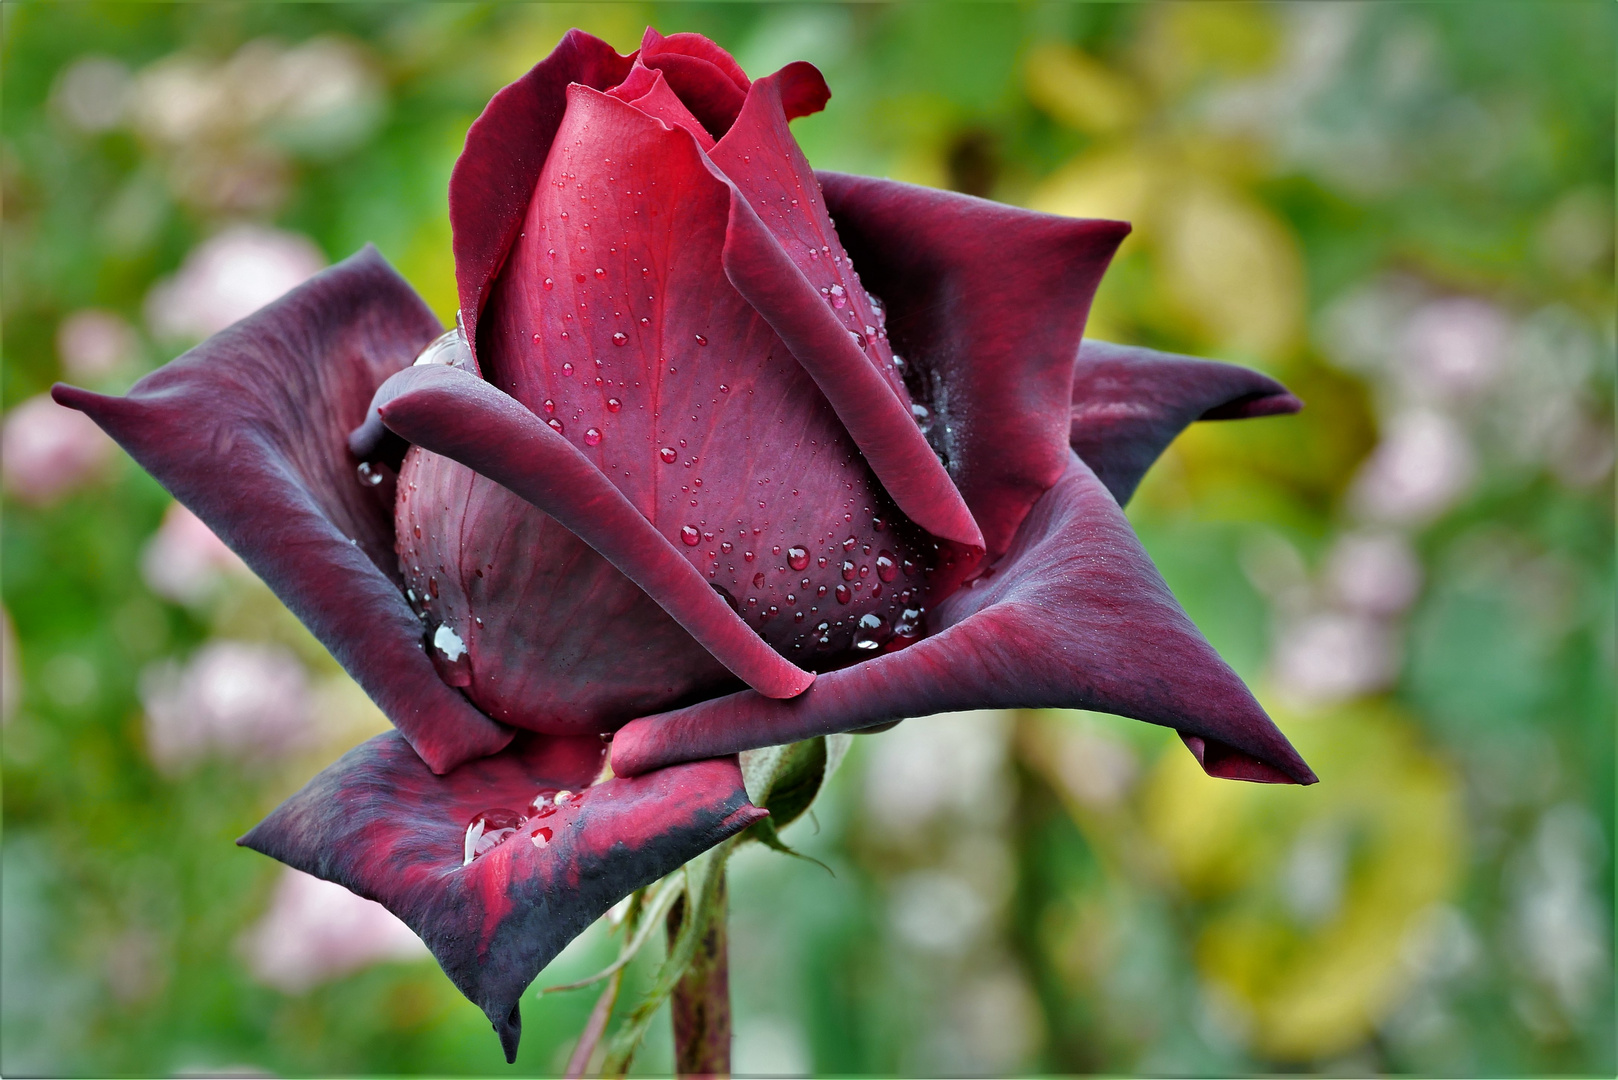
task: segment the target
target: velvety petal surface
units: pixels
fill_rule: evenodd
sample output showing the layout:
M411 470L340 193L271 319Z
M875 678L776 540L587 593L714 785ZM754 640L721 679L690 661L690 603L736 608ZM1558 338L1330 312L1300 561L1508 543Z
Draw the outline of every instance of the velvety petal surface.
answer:
M621 56L606 42L574 28L565 35L552 53L521 78L498 91L468 131L465 147L454 166L449 185L449 206L460 307L474 351L478 348L477 325L493 279L503 265L517 233L567 106L567 86L577 83L604 90L624 81L634 58Z
M918 602L928 568L952 558L899 513L809 374L725 276L722 263L733 193L688 134L603 93L575 85L568 112L515 246L483 318L480 356L486 376L573 444L766 641L802 668L819 669L855 659L854 634L867 614L891 628Z
M966 196L884 180L820 172L825 201L844 244L870 290L885 305L890 344L907 362L906 382L913 400L930 410L929 440L948 462L949 470L983 533L991 557L1007 549L1029 509L1066 471L1073 369L1094 290L1129 226L1120 222L1053 217Z
M510 1062L515 1060L521 1025L518 998L535 976L562 948L622 897L658 879L766 814L749 803L735 758L704 761L593 785L604 752L597 737L569 739L523 734L504 752L435 777L397 735L389 733L365 742L320 774L238 842L385 905L422 938L457 987L489 1016ZM475 821L484 827L467 836Z
M415 366L393 377L380 410L384 424L412 443L452 459L502 485L570 530L641 588L719 660L755 689L772 697L790 697L802 692L814 678L769 647L704 579L700 573L581 451L515 400L488 383L458 368L436 366ZM434 505L417 500L410 537L401 539L401 554L417 553L405 562L417 578L415 587L434 599L442 592L434 577L433 549L446 558L466 544ZM506 557L533 556L523 588L538 590L541 574L555 577L551 593L572 591L551 551L530 548ZM416 545L428 532L435 536L434 546ZM541 608L548 618L554 614L549 594ZM459 635L473 630L454 626ZM476 574L477 566L458 568Z
M750 80L729 53L701 34L678 33L665 37L653 28L647 27L638 56L641 64L661 72L678 97L714 137L721 137L735 121L750 86Z
M781 86L816 82L820 75L811 65L798 64L754 83L737 122L709 155L735 186L740 197L732 204L724 255L725 271L736 288L769 323L816 382L872 468L907 516L934 535L969 548L981 548L984 541L970 510L920 428L888 343L884 319L874 310L832 226L816 178L788 128Z
M368 247L141 380L121 399L58 385L55 400L89 414L174 495L237 552L338 659L436 771L500 749L512 736L441 681L424 649L423 627L402 593L393 547L393 473L376 465L377 485L362 482L345 439L364 417L374 391L391 374L410 363L442 330L422 301L373 249Z
M1197 420L1234 419L1296 413L1303 403L1272 378L1239 366L1092 340L1083 341L1074 370L1069 438L1073 448L1121 504L1127 503L1150 465L1185 427Z
M807 693L788 703L742 693L634 721L616 733L612 746L613 769L628 775L674 761L791 741L947 711L991 707L1066 707L1115 713L1179 729L1210 774L1276 782L1312 783L1315 777L1241 682L1190 623L1142 549L1117 503L1089 468L1070 451L1066 474L1033 506L1007 553L990 573L939 605L934 634L912 646L821 677Z

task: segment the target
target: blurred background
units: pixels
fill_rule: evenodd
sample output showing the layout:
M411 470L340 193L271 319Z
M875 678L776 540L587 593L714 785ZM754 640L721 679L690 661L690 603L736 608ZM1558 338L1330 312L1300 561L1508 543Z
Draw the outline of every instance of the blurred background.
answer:
M1614 1055L1614 8L1607 4L1000 4L996 5L7 5L3 7L4 807L0 1068L6 1073L508 1073L486 1021L444 978L413 936L379 908L233 846L231 841L342 750L385 726L377 710L239 562L88 422L42 396L56 378L112 392L371 240L448 321L455 305L444 187L468 125L488 98L578 24L629 51L646 25L709 33L758 75L801 57L822 66L835 97L794 129L815 165L947 187L1060 214L1125 218L1136 224L1095 305L1093 336L1234 360L1281 377L1309 403L1300 417L1194 427L1153 468L1128 513L1196 623L1250 683L1323 780L1307 790L1207 780L1170 731L1090 713L978 713L928 719L862 738L815 811L786 836L835 872L755 848L737 857L731 882L737 1071L745 1073L1268 1072L1612 1075ZM527 997L519 1076L560 1070L594 995L536 993L604 964L617 945L597 926L560 957ZM666 1021L657 1023L638 1070L671 1067Z

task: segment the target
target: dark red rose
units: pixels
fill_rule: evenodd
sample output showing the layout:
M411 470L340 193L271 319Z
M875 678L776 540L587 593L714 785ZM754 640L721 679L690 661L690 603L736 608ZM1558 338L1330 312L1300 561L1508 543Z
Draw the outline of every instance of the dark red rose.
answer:
M1127 225L1052 217L904 184L811 171L786 126L829 98L819 72L800 62L755 82L707 38L649 32L629 58L581 31L494 99L471 129L449 186L462 325L446 334L405 283L369 248L146 378L121 400L58 386L57 400L86 411L247 560L377 701L399 729L345 755L244 838L243 843L386 904L417 931L515 1055L520 992L567 941L618 900L756 820L733 756L738 751L966 707L1081 706L1175 727L1211 775L1308 784L1315 777L1178 607L1119 510L1153 459L1188 422L1296 411L1300 403L1273 380L1241 368L1080 340L1093 293Z

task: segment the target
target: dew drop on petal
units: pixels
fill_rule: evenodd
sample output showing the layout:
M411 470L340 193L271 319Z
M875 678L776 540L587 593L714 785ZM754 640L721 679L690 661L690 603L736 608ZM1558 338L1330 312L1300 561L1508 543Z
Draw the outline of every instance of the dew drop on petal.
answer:
M850 560L846 560L842 563L841 570L842 576L845 581L853 580L857 571L856 564Z
M382 471L368 462L360 462L357 467L357 475L361 484L368 487L375 487L383 483L384 475Z
M560 434L563 432L564 428L562 421L553 417L547 421L548 425Z
M808 567L809 560L809 554L805 548L797 546L788 548L788 562L792 569L800 571Z
M705 346L708 344L708 340L704 335L699 334L694 335L696 343L700 346Z
M554 289L554 280L550 277L545 277L542 282L544 290L550 290Z
M574 372L574 366L570 363L563 363L561 372L563 376L568 377L572 376Z
M892 553L884 549L879 554L875 563L878 574L882 582L891 582L897 574L898 568Z
M597 279L604 279L606 275L604 268L599 267L594 270L594 274Z
M543 402L543 409L548 414L554 413L555 409L555 402L551 399L545 399Z
M754 574L752 581L755 588L764 588L766 577L764 573L761 571Z
M667 464L673 464L677 459L677 452L671 447L663 447L658 451L658 455L661 461Z
M623 346L627 344L628 340L628 335L621 331L613 333L611 340L615 346Z
M527 820L524 816L506 808L493 808L476 814L468 824L464 835L463 848L463 866L469 864L476 858L488 852L510 837Z
M599 445L602 440L602 433L598 428L592 427L587 429L584 435L584 441L586 445L591 446Z
M849 603L853 594L847 585L838 585L835 592L838 602L845 605Z
M685 526L681 528L680 534L682 542L687 546L695 546L699 543L701 538L698 530L691 526Z
M730 554L734 549L733 544L727 541L721 543L720 548L721 552L725 554Z
M882 643L882 633L886 627L885 619L873 613L867 613L860 618L853 642L855 648L866 651L876 650Z

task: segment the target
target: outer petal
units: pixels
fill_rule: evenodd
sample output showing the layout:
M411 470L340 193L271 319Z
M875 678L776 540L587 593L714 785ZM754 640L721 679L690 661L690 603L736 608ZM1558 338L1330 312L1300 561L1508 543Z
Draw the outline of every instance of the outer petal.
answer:
M908 361L911 396L934 411L930 439L948 458L951 472L984 535L991 556L1006 550L1028 510L1065 472L1073 369L1093 292L1129 226L1119 222L1057 218L969 197L895 182L823 172L818 174L839 233L871 292L885 302L892 345Z
M469 129L465 146L453 169L448 189L455 265L461 310L474 351L478 348L477 323L491 285L521 227L521 223L567 106L567 85L577 82L603 91L625 79L634 58L620 56L605 42L577 29L568 32L551 54L518 80L497 93Z
M774 652L730 607L689 562L579 450L516 401L481 379L453 367L417 366L395 376L381 411L383 422L408 441L451 458L506 487L568 528L636 583L736 675L770 697L790 697L802 692L815 678Z
M602 758L600 740L523 736L502 754L471 763L441 777L430 773L397 735L385 734L364 743L320 774L238 842L383 904L420 935L457 987L489 1015L510 1061L515 1059L521 1024L518 998L537 973L569 942L619 899L652 882L766 814L749 804L735 758L705 761L589 786ZM512 836L464 866L465 837L473 817L496 808L531 815ZM560 806L553 801L559 787L578 792ZM544 809L531 808L535 796L544 796Z
M788 129L781 85L808 82L812 66L801 64L755 82L736 123L710 156L736 188L725 245L725 270L732 283L764 317L814 379L900 509L934 535L973 549L983 547L983 537L959 491L917 425L880 322L842 250L811 169Z
M1127 503L1145 472L1174 438L1194 420L1234 419L1296 413L1303 403L1273 379L1243 367L1087 339L1082 345L1074 371L1069 441L1121 505Z
M363 418L374 390L441 332L436 320L417 296L372 248L367 248L138 382L126 398L111 398L60 385L52 393L60 403L85 411L242 557L326 646L437 772L497 750L512 737L442 682L423 649L423 627L401 594L393 548L393 482L370 488L360 482L344 438Z
M1242 684L1189 622L1140 546L1114 499L1082 461L1070 454L1067 474L1032 508L1008 553L988 576L940 605L939 632L915 645L821 677L808 693L792 702L776 702L746 692L632 722L615 734L612 753L614 769L627 775L679 760L880 725L898 719L960 709L990 707L1072 707L1116 713L1179 729L1213 775L1278 782L1312 783L1315 777Z

